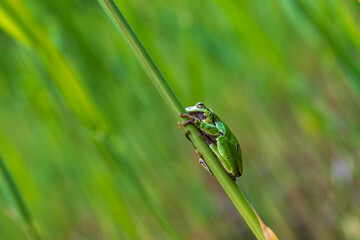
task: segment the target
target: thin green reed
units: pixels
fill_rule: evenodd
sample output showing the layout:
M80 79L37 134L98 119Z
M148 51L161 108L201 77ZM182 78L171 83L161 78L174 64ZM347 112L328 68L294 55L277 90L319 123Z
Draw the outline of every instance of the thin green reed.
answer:
M119 29L122 36L151 80L169 107L176 116L181 112L185 112L184 106L179 100L153 61L120 11L116 5L112 0L99 0L99 2L109 17L115 25ZM190 132L190 138L206 159L215 176L230 198L256 237L258 239L265 240L260 224L255 214L246 198L238 188L234 181L224 172L217 160L217 159L202 139L198 135L198 131L193 125L187 125L186 127Z
M19 215L25 223L28 230L29 235L31 239L38 240L42 239L41 238L39 234L34 225L33 219L19 190L10 172L6 166L4 161L1 155L0 156L0 172L2 173L5 183L7 186L16 205L16 207L19 213Z

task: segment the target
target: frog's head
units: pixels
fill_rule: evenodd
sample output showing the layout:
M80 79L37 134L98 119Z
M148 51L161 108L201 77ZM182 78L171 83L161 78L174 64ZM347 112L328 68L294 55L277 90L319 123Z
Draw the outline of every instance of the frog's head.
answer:
M208 109L201 101L194 106L185 108L187 109L186 110L191 116L195 117L204 122L209 123L214 122L214 115L211 109Z

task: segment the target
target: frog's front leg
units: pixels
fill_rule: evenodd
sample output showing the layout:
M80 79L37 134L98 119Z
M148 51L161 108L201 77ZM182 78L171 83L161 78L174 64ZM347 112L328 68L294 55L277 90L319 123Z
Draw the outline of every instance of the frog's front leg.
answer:
M220 132L218 128L213 124L209 124L201 121L197 118L190 116L189 114L179 113L179 116L188 118L189 120L186 121L182 123L182 126L185 126L189 124L193 124L203 132L213 136L219 136L220 134Z
M179 112L179 116L183 118L187 118L190 119L181 123L182 126L185 126L189 124L194 124L196 126L200 124L201 122L200 120L194 117L189 115L190 114L180 113Z

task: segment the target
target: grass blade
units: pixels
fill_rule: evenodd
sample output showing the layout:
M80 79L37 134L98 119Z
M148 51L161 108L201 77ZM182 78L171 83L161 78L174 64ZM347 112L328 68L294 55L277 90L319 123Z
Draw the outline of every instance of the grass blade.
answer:
M36 229L34 225L32 217L19 190L18 189L14 180L6 166L1 155L0 156L0 171L3 175L6 183L17 206L17 209L22 219L26 224L31 239L37 240L41 239L39 234Z

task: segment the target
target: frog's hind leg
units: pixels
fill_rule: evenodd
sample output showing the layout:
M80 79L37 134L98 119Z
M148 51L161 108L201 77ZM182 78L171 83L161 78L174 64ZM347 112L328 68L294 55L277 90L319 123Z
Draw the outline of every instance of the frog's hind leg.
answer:
M191 140L188 135L190 134L190 132L188 129L185 133L186 138L190 141L195 149L195 152L199 159L199 163L211 174L213 175L213 173L206 163L204 159L203 158L202 154L195 148L195 146Z
M211 174L214 175L213 173L203 158L202 154L197 150L195 146L191 140L188 135L190 134L190 131L188 130L186 130L185 135L187 139L191 142L195 149L195 152L199 159L199 163ZM203 138L204 136L200 133L199 132L199 137Z
M222 167L231 178L232 178L235 182L236 178L228 169L230 169L230 165L228 163L222 156L219 152L218 147L214 144L212 144L209 146L210 148L218 158L222 158L222 160L218 159L218 161L222 166Z
M196 148L189 136L190 132L188 129L185 131L185 135L186 137L191 143L195 149L195 152L199 159L199 163L211 174L213 175L213 173L204 160L202 155ZM190 124L194 124L194 120L192 119L190 119L186 121L181 123L178 122L179 127L182 128L187 125ZM201 138L206 142L206 137L200 132L199 131L198 136ZM179 116L183 117L186 114L180 113ZM188 115L188 116L192 118L192 117Z
M196 118L192 116L191 116L188 114L183 113L179 113L179 116L182 118L188 118L189 120L182 122L181 125L178 123L181 128L181 126L185 126L189 124L194 124L196 120Z

